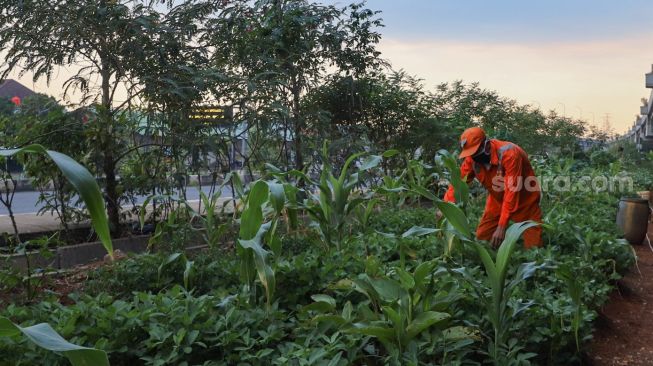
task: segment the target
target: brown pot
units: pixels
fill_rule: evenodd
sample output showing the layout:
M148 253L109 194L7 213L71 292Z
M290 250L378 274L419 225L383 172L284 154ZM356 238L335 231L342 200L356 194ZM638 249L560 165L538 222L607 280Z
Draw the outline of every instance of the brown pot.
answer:
M622 198L619 202L619 207L616 222L619 227L623 232L625 238L632 244L641 244L645 239L648 227L649 219L649 206L647 200L639 198Z

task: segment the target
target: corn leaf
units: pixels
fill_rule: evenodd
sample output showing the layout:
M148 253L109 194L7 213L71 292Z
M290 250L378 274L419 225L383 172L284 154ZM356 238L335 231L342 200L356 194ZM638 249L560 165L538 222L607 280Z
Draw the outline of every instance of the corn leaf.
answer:
M41 145L34 144L18 149L4 150L0 150L0 156L9 157L21 153L34 153L48 156L56 165L82 198L91 217L92 226L102 243L109 256L113 259L113 248L105 206L101 191L95 179L87 169L70 157L64 154L55 151L47 150Z
M454 204L449 202L441 201L436 201L436 206L442 213L447 220L454 228L457 232L461 234L464 239L471 240L472 238L472 232L468 221L466 216L462 210Z
M8 319L4 317L0 317L0 336L12 337L21 334L21 333L38 346L47 350L61 353L70 361L73 366L108 366L109 364L106 352L101 350L79 346L68 342L60 335L47 323L42 323L32 326L24 328L14 324Z

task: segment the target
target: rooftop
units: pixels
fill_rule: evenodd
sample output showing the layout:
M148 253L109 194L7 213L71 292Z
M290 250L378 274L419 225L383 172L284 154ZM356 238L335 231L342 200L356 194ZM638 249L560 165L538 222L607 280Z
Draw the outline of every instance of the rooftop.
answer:
M21 100L28 96L34 94L34 91L26 87L20 83L12 79L6 79L4 82L0 83L0 97L7 98L19 97Z

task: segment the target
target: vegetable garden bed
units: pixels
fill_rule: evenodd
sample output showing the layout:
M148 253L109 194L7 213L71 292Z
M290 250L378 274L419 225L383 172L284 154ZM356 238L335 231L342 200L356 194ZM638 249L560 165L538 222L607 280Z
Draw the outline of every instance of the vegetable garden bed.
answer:
M608 300L615 281L633 265L633 249L619 238L614 222L616 198L608 193L568 192L546 193L543 199L545 247L524 252L517 240L524 224L512 225L498 253L473 240L470 232L483 209L483 196L470 195L461 206L443 203L430 192L436 179L405 183L410 189L383 188L358 192L354 187L383 158L371 156L352 173L345 168L335 177L327 166L320 181L310 183L321 191L300 204L296 199L299 186L285 179L293 174L273 170L268 181L255 181L246 192L235 248L209 245L207 250L186 254L181 249L189 236L198 233L183 214L161 224L159 252L136 255L71 274L72 289L67 296L57 292L62 278L30 304L3 304L0 314L23 326L47 321L67 340L106 351L112 365L148 364L257 365L357 365L415 364L477 365L490 362L500 365L569 364L583 361L599 307ZM0 354L10 363L66 364L61 355L46 352L24 339L11 338L0 344ZM202 216L200 235L207 243L216 243L219 237L237 235L218 230L218 217ZM433 207L422 207L418 200L427 198L443 211L444 219L436 223ZM310 226L297 219L308 212ZM459 190L461 177L450 176ZM453 172L456 162L444 157Z

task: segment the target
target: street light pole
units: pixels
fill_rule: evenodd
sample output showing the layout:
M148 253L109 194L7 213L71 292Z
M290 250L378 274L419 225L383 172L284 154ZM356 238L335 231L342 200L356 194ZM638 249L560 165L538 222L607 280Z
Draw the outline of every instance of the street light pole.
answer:
M582 121L583 117L583 111L581 107L579 106L575 106L575 108L579 110L580 114L580 118Z

